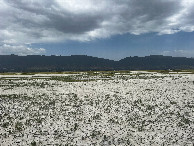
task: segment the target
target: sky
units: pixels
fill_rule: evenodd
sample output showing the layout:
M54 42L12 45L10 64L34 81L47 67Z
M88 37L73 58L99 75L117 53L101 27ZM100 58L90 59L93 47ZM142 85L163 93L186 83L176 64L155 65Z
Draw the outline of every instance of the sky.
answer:
M80 0L0 0L0 55L14 54L21 55L61 55L65 56L74 55L85 55L116 60L131 56L141 56L156 55L175 56L194 57L194 0Z

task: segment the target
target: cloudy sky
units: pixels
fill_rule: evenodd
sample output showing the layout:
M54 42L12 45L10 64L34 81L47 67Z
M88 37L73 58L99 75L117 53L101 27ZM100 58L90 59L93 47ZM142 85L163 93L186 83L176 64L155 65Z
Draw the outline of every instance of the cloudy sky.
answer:
M117 60L129 56L144 56L152 54L157 54L179 56L194 57L194 0L0 0L0 54L13 54L24 55L31 54L62 55L66 56L71 55L78 55L76 54L102 57Z

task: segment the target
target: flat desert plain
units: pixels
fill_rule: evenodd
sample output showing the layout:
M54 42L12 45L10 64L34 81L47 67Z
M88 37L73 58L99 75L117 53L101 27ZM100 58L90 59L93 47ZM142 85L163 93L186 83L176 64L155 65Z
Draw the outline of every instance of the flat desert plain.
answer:
M96 145L109 146L113 145L120 146L128 145L135 146L143 146L154 145L152 146L167 145L181 146L185 145L192 146L194 142L194 76L193 72L179 71L181 72L122 71L114 72L93 72L57 73L12 74L0 74L0 146L17 145L33 145L76 145L81 146Z

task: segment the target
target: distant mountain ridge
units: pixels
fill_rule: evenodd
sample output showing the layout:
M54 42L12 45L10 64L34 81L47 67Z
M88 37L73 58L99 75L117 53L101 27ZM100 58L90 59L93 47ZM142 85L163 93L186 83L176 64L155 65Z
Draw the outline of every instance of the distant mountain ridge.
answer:
M167 56L157 55L153 55L142 57L136 57L138 56L131 57L127 57L118 61L111 60L107 59L94 57L85 55L60 56L50 55L52 56L38 55L34 55L20 56L12 54L13 55L0 55L0 72L30 72L53 71L78 71L101 70L155 70L178 69L194 69L194 58L178 57Z

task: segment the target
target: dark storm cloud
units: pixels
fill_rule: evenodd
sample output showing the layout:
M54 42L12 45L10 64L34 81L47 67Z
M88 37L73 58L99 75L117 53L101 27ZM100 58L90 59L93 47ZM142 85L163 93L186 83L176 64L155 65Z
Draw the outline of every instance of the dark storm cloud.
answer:
M33 15L37 15L35 16L40 17L42 16L46 18L45 20L41 22L37 21L32 21L34 20L28 19L26 21L25 17L23 18L19 15L14 16L16 20L18 20L19 23L25 27L36 27L46 29L55 29L61 32L68 33L74 33L76 34L83 33L96 28L99 27L99 23L103 20L103 16L102 15L87 13L79 14L75 14L65 9L61 8L59 4L54 1L29 2L25 1L17 0L9 0L8 3L11 6L18 9L22 14L20 15L26 15L23 13L25 13L29 15L29 17Z
M167 0L160 1L150 0L149 2L144 0L132 0L128 1L124 1L121 3L117 2L117 5L121 4L124 8L120 10L120 12L115 14L116 17L118 17L118 21L117 19L116 22L112 22L113 26L117 27L118 31L123 31L123 33L127 32L132 33L139 34L147 32L161 32L164 27L168 27L169 22L168 22L167 18L176 14L182 9L182 6L180 2L174 1L165 1ZM119 26L118 23L122 23Z
M194 4L193 0L184 0L180 1L174 0L118 0L120 1L110 0L103 1L85 0L80 1L76 0L33 0L0 0L0 40L1 44L20 44L46 42L54 42L70 40L86 41L97 38L103 38L118 34L130 33L138 35L143 33L156 32L159 34L172 34L181 31L194 31L194 12L193 8Z

